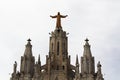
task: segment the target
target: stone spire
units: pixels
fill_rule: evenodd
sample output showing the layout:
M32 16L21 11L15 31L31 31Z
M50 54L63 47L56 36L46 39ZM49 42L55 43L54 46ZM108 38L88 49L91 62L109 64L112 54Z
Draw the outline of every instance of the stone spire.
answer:
M76 60L75 73L75 79L73 80L82 80L80 79L79 66L78 55L76 55Z
M65 16L60 14L60 12L58 12L58 14L54 16L49 16L52 18L57 18L56 24L56 28L59 28L57 29L62 28L61 23L61 18L66 18L67 16L66 14Z
M92 56L89 43L87 42L90 41L86 38L85 42L86 42L84 46L83 58L82 56L81 59L81 71L83 75L85 74L89 74L94 75L95 71L94 64L94 57L92 57Z
M90 41L86 38L85 42L86 40L86 42L84 46L84 51L83 56L87 58L88 59L92 57L92 56L89 43L87 42Z
M29 42L26 44L26 48L24 54L24 55L28 57L32 56L32 46L30 42L31 42L31 39L26 40Z
M38 64L41 65L40 56L40 55L39 53L38 60Z
M24 56L21 56L21 65L20 72L22 75L26 75L33 76L34 68L34 62L35 60L33 55L32 54L32 46L30 42L32 41L30 39L26 40L29 42L26 44L25 53L24 51Z
M78 55L76 55L76 66L79 66Z
M76 73L79 73L79 66L78 55L76 55Z

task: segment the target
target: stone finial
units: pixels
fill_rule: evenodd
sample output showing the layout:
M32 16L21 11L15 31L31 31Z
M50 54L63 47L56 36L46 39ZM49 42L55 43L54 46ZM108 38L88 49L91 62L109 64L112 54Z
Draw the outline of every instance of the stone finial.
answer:
M97 65L97 67L101 67L100 60Z
M101 74L101 67L100 60L97 65L97 71L98 69L97 73L100 74Z
M25 50L24 55L28 56L32 56L32 50L31 39L26 40L28 41L26 45L26 49Z
M28 42L26 46L32 46L30 42L31 42L31 39L30 38L27 40Z
M85 45L89 45L88 41L90 40L87 38L84 40L86 41Z
M28 42L26 46L31 46L31 42L30 44L31 40L30 38L27 40Z
M85 40L87 43L89 41L87 37Z
M26 41L30 42L32 40L30 38Z
M86 42L84 46L84 51L83 56L85 56L90 59L92 56L89 43L87 42L89 41L87 37L85 40Z

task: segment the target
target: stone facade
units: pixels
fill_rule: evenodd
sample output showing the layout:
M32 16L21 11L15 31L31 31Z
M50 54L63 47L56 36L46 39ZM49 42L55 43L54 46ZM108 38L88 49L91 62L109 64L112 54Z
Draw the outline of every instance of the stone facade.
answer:
M97 65L97 70L95 73L95 63L94 58L91 53L90 46L88 42L90 40L86 39L85 42L83 56L81 58L81 67L78 58L78 56L76 56L76 63L77 64L73 65L71 63L70 55L68 55L68 38L66 32L62 29L61 25L60 26L56 26L55 30L49 34L52 36L50 36L49 47L49 52L47 56L46 54L46 64L42 65L41 66L40 55L38 57L38 61L35 62L35 59L32 53L32 49L31 40L29 39L27 44L26 47L24 54L21 58L20 71L17 71L17 64L16 60L15 62L12 75L11 76L10 80L104 80L102 74L101 69L101 65L99 61ZM56 17L59 15L60 18L60 12ZM56 22L60 24L62 24L58 22L58 21Z

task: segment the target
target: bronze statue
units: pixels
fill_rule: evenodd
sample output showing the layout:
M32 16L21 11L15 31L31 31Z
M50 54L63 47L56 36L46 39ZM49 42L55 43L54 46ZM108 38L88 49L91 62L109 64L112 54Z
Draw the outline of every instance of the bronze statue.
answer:
M56 26L57 28L61 27L61 18L66 18L68 16L66 15L64 16L59 13L61 12L58 12L58 14L54 16L50 16L50 17L55 18L57 18Z

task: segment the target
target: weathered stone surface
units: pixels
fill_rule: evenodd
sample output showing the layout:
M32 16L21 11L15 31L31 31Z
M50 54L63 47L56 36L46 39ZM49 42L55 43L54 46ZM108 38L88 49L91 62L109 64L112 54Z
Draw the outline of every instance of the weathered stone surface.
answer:
M87 39L85 40L86 42L84 46L84 50L83 55L81 58L81 66L80 65L79 60L77 55L76 58L76 64L74 65L71 64L70 59L70 55L68 55L68 38L65 31L62 30L61 24L58 20L56 28L52 33L51 31L50 35L49 52L47 56L46 57L46 64L42 65L41 66L40 55L38 56L38 60L35 64L35 59L32 53L32 46L30 42L31 40L29 39L27 44L26 47L24 54L21 58L20 71L16 71L17 66L17 62L15 62L13 70L12 77L11 76L10 80L104 80L102 74L101 70L101 66L100 62L98 62L97 69L98 69L96 73L95 72L95 64L94 57L93 57L91 52L89 43L88 42L89 40ZM50 17L55 17L60 19L60 15L61 17L65 17L67 16L62 16L59 14L56 16L52 16ZM80 66L81 68L81 70L80 71Z

